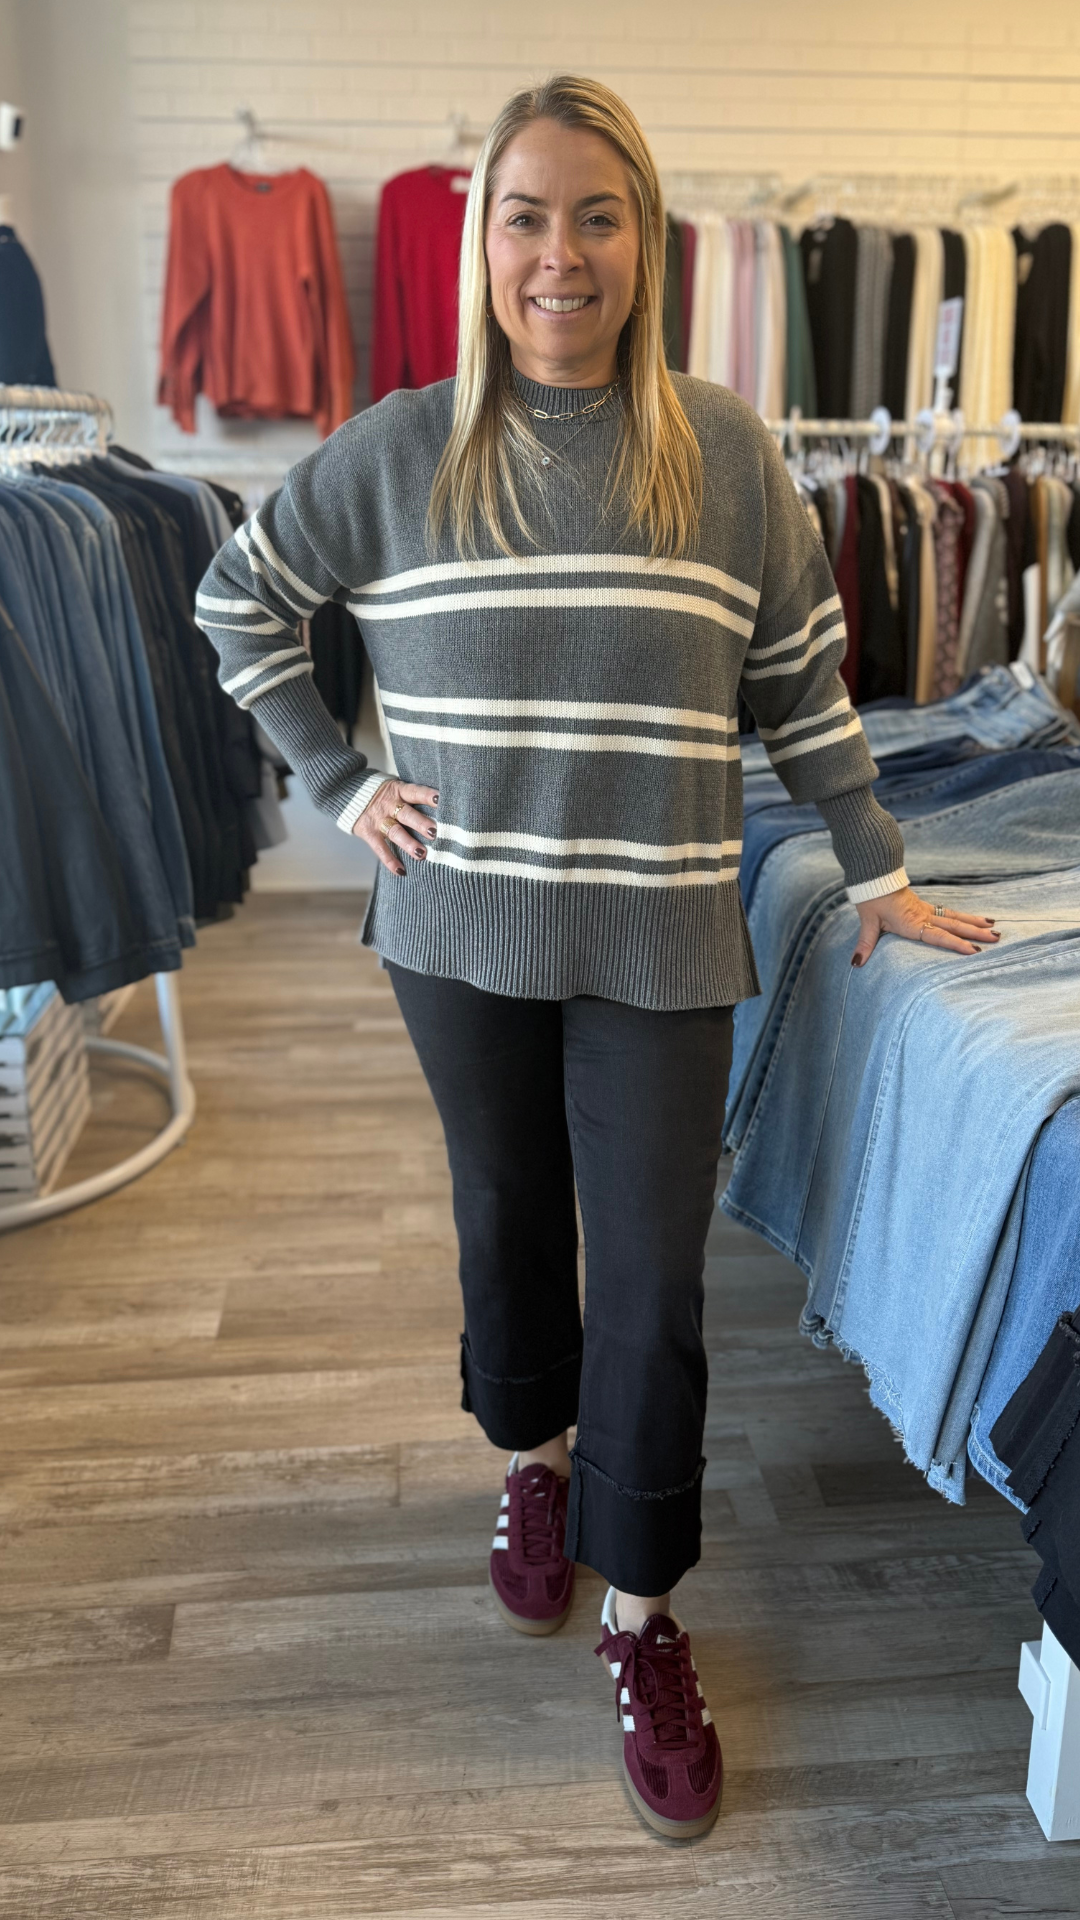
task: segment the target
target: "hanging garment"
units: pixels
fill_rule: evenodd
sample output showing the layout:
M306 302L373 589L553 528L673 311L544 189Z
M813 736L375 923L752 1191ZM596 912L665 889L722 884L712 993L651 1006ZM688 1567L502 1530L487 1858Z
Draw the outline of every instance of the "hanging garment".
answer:
M192 873L196 919L207 920L243 899L255 851L244 816L246 801L258 795L262 779L250 729L237 730L207 658L205 637L193 622L193 574L206 547L188 500L179 493L170 498L136 474L124 475L108 461L90 460L76 468L79 487L97 496L117 520L143 637L172 780L180 810Z
M10 225L0 225L0 384L52 386L56 384L52 358L47 341L44 302L40 281L33 262Z
M899 604L899 588L896 540L892 491L887 479L881 475L873 475L872 479L878 493L882 530L886 587L890 606L895 613Z
M1029 562L1030 526L1030 489L1025 475L1015 467L1001 475L1008 499L1008 516L1006 522L1006 575L1010 661L1018 658L1023 640L1025 623L1025 605L1022 573Z
M397 388L419 388L453 375L457 362L458 272L469 172L460 168L426 166L393 177L382 187L378 214L371 365L371 398L375 402Z
M875 408L883 403L885 344L892 270L892 238L885 228L869 226L858 228L857 274L852 377L850 402L852 418L867 419Z
M735 379L736 288L734 223L709 217L698 224L695 251L690 342L689 372L716 385L733 386Z
M858 508L858 574L860 647L857 680L857 699L860 703L906 693L906 663L898 622L896 599L890 589L885 512L888 516L888 541L891 545L891 504L883 511L882 491L874 480L860 475L855 480ZM889 500L887 487L881 482L886 504Z
M5 829L0 839L0 988L53 980L67 1001L82 1000L137 980L149 971L172 970L181 964L180 940L174 935L171 944L153 944L132 901L113 841L66 730L6 608L0 605L0 791Z
M907 232L892 236L892 271L890 280L883 373L883 403L894 419L904 419L907 400L907 373L916 253L915 238Z
M683 229L669 214L666 221L665 267L663 306L663 333L666 364L673 370L685 371L683 340Z
M914 663L914 683L910 677L911 662L909 658L909 690L919 705L931 701L938 642L938 590L935 534L937 502L930 488L912 480L908 482L907 491L920 526L919 555L918 628Z
M689 372L690 339L693 305L694 276L697 242L697 229L693 223L683 222L682 227L682 244L683 254L682 277L682 355L680 365Z
M734 329L731 386L753 406L756 393L758 344L756 328L756 292L757 246L753 222L737 220L730 223L734 260L734 293L733 297Z
M695 378L711 380L713 315L713 289L714 255L718 234L718 222L707 216L696 223L693 253L693 276L691 290L691 312L688 343L687 370Z
M987 667L1007 664L1009 658L1005 528L1009 510L1008 493L1000 478L978 478L972 488L977 517L976 532L964 590L957 651L957 667L961 681Z
M1020 228L1015 229L1016 266L1015 331L1012 404L1024 420L1060 422L1068 369L1069 307L1072 272L1072 234L1067 224L1052 223L1031 238Z
M840 490L844 500L843 523L834 571L837 589L842 604L847 632L847 649L839 671L853 703L857 698L860 668L861 630L859 544L860 530L859 522L860 504L856 477L849 474L841 484Z
M908 699L915 698L919 635L922 527L915 503L909 491L895 479L889 482L897 557L898 587L898 622L904 658L905 680L903 691Z
M806 229L800 239L807 303L813 345L818 405L824 417L850 417L858 245L855 227L847 219L841 218Z
M930 697L937 700L949 698L959 687L957 660L961 598L962 594L960 550L965 518L964 507L955 497L951 488L938 481L930 481L927 487L935 499L934 546L937 587L937 641L932 673Z
M1062 419L1070 423L1080 421L1080 224L1073 224L1070 229L1071 243L1065 390L1063 400Z
M938 229L920 228L915 233L915 269L913 283L906 383L905 417L912 422L920 411L932 405L934 384L934 352L943 279L944 257L941 234Z
M1068 558L1072 564L1072 572L1080 571L1080 487L1073 479L1069 486L1072 493L1072 504L1068 510L1068 519L1065 528L1065 539L1068 549Z
M999 421L1011 404L1016 301L1015 249L1008 230L978 225L965 232L966 260L965 322L962 343L960 390L962 405L969 420L987 424ZM985 443L970 441L965 443L961 455L964 464L975 468L985 456Z
M310 418L325 436L351 415L354 368L351 333L329 199L323 182L307 170L258 177L221 164L184 175L172 188L158 396L186 431L195 431L195 396L202 391L222 416L249 419Z
M1045 495L1046 515L1045 595L1043 629L1045 633L1062 599L1072 585L1074 569L1069 550L1067 534L1074 503L1072 488L1058 476L1046 476L1041 483Z
M941 236L943 251L943 274L942 301L957 299L966 302L966 252L963 234L943 228ZM962 308L957 350L956 368L951 381L949 405L955 406L963 404L959 393L963 335L964 313Z
M812 342L801 253L788 228L782 225L779 230L783 250L786 302L786 376L783 412L787 415L796 405L807 418L816 417L818 406Z
M773 222L757 222L755 229L756 253L755 293L757 348L755 407L765 419L774 419L782 415L785 409L787 337L786 283L783 244L779 228Z

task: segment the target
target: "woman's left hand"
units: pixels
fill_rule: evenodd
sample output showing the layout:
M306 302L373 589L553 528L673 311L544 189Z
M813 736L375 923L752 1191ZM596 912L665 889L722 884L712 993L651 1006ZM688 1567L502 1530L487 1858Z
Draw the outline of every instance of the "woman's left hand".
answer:
M980 944L993 944L1000 938L991 919L947 909L943 915L936 915L933 906L920 898L911 887L907 887L876 899L856 905L861 924L861 935L852 958L852 966L862 966L875 948L882 933L886 932L927 945L969 955L980 951Z

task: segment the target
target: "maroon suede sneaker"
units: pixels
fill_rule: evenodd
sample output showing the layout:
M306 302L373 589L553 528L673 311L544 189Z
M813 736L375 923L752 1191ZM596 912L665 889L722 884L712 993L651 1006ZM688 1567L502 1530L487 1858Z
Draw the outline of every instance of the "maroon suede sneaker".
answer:
M541 1636L553 1633L564 1623L571 1609L575 1576L575 1564L563 1557L569 1482L538 1462L518 1471L516 1453L509 1464L490 1560L489 1577L499 1611L510 1626L524 1634Z
M651 1828L668 1837L690 1840L708 1831L718 1814L722 1787L722 1759L718 1739L698 1681L687 1632L676 1619L662 1614L651 1615L638 1633L617 1630L614 1589L609 1589L602 1615L603 1642L595 1651L603 1658L616 1684L616 1707L623 1729L623 1772L633 1805Z

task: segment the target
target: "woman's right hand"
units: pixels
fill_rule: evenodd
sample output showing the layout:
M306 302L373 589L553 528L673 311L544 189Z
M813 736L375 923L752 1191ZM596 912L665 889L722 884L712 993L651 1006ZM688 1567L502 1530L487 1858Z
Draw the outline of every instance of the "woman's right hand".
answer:
M422 806L435 806L438 802L438 792L427 787L388 779L378 790L354 824L352 833L367 843L383 866L394 875L402 876L406 870L394 851L397 846L412 858L423 860L427 857L422 841L434 840L437 831L436 824L429 816L417 810Z

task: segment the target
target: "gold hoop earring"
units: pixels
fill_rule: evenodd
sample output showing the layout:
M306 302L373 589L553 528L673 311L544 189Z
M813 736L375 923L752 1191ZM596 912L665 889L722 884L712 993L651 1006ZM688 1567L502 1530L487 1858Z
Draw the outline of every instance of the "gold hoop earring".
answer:
M639 289L635 291L634 302L631 307L630 312L631 317L642 317L645 311L644 302L644 294L643 290Z

